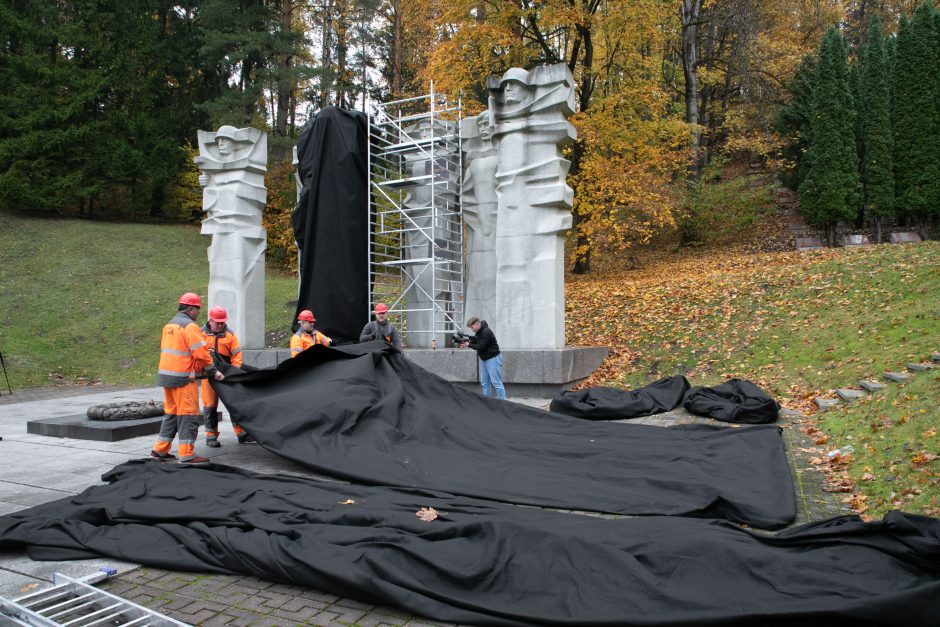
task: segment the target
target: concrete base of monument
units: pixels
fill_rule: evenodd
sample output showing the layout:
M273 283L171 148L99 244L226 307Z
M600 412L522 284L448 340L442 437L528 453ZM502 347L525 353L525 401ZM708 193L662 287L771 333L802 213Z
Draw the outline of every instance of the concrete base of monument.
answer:
M598 368L607 356L609 350L605 347L567 347L560 349L530 350L503 350L503 380L507 396L549 398L561 391L567 390L588 377ZM405 353L408 358L420 366L462 387L479 391L479 366L476 352L469 349L406 349Z
M562 349L530 350L503 350L503 382L508 396L549 398L561 391L569 389L586 378L598 368L607 356L609 350L605 347L566 347ZM463 388L479 391L479 369L476 352L469 349L406 349L404 352L407 358L423 368ZM258 368L271 368L290 358L290 351L285 349L243 350L243 363Z

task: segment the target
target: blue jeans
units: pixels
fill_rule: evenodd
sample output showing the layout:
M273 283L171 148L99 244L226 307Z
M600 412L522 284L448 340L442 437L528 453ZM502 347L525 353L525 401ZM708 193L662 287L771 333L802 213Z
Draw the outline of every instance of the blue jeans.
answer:
M490 397L490 386L496 393L497 398L504 400L506 399L505 390L502 381L502 355L500 354L487 360L480 360L480 380L483 391L483 396Z

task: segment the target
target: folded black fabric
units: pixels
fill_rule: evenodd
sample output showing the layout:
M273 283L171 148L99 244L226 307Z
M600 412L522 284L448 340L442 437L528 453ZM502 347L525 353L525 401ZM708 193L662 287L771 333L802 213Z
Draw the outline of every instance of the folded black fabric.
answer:
M415 365L382 341L333 349L316 346L272 369L241 373L232 367L224 381L212 383L234 420L267 449L325 474L360 483L425 488L513 503L624 514L653 515L657 514L720 517L762 528L777 529L794 520L795 499L781 433L775 426L738 430L709 425L664 427L586 422L513 403L483 397L457 387Z
M559 392L553 399L550 406L551 411L582 419L595 420L613 420L640 417L667 412L680 405L685 394L690 388L689 382L682 376L674 376L661 379L647 386L632 391L609 387L593 387L580 390Z
M752 382L735 378L713 387L697 387L690 390L683 400L683 407L691 413L712 418L720 421L736 423L758 424L775 422L779 416L780 404L762 389Z
M389 604L441 621L478 625L681 626L750 625L754 626L893 625L908 627L935 626L940 615L940 520L894 512L874 524L846 516L768 536L721 521L653 517L614 520L511 506L429 491L384 489L285 476L267 476L219 465L196 468L145 460L120 465L103 477L112 484L93 487L79 495L0 517L0 549L26 545L30 557L45 559L71 559L98 554L174 570L244 574L316 588L369 603ZM439 517L427 523L415 516L419 508L434 508Z

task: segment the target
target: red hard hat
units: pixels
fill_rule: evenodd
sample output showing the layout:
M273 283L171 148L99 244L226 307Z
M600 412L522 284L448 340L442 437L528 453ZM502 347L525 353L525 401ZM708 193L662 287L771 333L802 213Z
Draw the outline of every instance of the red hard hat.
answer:
M216 322L223 323L227 321L227 312L223 307L219 306L215 306L210 309L208 315L209 320Z
M389 309L387 305L383 303L378 303L375 307L375 312L376 314L383 313L387 313Z
M179 300L179 304L198 307L202 308L202 302L200 297L198 294L187 292L182 295Z
M315 322L316 320L311 310L304 310L299 313L298 317L298 321L304 321Z

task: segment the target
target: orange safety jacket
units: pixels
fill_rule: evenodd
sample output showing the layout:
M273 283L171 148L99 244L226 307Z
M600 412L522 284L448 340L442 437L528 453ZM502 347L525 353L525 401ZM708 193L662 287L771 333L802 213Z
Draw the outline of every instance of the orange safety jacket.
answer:
M157 385L167 388L174 388L183 386L194 380L197 374L213 363L206 345L204 334L191 318L181 311L164 326L161 341L161 351L158 369Z
M325 346L329 346L331 342L330 338L316 330L311 333L305 332L301 327L290 339L291 358L295 357L304 351L317 344Z
M237 336L225 325L219 333L212 332L207 322L201 329L209 350L214 352L225 362L240 367L242 366L242 350Z

